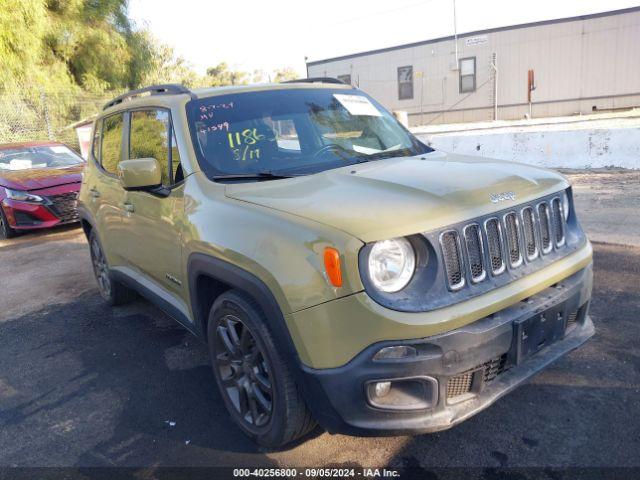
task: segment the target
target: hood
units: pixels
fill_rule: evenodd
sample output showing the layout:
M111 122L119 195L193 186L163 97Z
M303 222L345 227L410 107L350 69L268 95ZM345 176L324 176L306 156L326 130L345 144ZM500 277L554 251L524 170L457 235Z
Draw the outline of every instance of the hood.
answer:
M556 172L523 164L436 152L420 156L386 159L327 171L312 175L281 180L226 185L226 195L231 198L260 205L316 221L339 229L367 242L433 230L523 203L568 187L568 182ZM513 192L502 196L498 203L492 203L491 195Z
M12 189L26 191L37 190L67 184L81 182L81 174L85 164L80 165L66 168L52 168L32 169L9 171L0 171L0 185Z

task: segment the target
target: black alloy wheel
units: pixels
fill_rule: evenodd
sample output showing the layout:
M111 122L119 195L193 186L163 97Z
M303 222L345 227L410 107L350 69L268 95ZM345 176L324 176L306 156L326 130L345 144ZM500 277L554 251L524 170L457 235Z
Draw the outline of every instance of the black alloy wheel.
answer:
M272 416L273 408L273 397L272 382L267 357L258 345L253 334L247 325L238 316L227 314L218 319L215 344L216 358L216 365L222 387L240 418L248 429L255 430L268 424Z
M90 246L91 258L95 277L98 284L99 292L104 299L109 300L111 296L112 289L108 266L106 259L96 235L92 235L90 241Z

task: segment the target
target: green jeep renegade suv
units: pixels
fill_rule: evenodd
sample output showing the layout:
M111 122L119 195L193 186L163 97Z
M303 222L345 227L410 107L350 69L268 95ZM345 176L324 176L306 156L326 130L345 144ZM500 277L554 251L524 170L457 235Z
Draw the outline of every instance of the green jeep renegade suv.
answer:
M108 103L95 122L90 158L84 174L79 206L101 295L114 306L143 294L209 346L215 379L227 409L240 428L263 445L278 446L302 436L318 423L331 432L370 435L428 432L449 428L473 415L560 356L583 343L595 332L587 312L592 286L592 249L576 218L569 183L558 173L522 164L445 154L422 144L369 95L333 79L309 79L291 83L192 90L166 84L131 92Z

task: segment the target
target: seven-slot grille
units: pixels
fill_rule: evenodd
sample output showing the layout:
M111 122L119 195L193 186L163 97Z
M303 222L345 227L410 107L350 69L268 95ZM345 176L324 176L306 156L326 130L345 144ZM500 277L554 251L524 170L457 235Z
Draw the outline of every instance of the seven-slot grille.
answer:
M77 210L77 204L78 192L69 192L62 194L49 196L48 198L52 203L51 208L55 214L59 217L62 223L74 222L79 220L79 214Z
M482 228L478 222L472 222L464 226L459 234L455 229L448 229L440 235L440 244L444 261L447 283L450 290L458 290L465 286L465 278L470 279L472 283L482 282L486 277L488 272L495 276L505 271L508 263L511 269L516 269L524 264L525 257L529 263L540 256L540 251L544 256L553 250L554 245L558 248L565 244L565 224L563 202L558 196L549 201L543 201L534 206L526 205L505 213L502 218L494 217L485 220ZM461 246L461 240L464 245L464 256Z

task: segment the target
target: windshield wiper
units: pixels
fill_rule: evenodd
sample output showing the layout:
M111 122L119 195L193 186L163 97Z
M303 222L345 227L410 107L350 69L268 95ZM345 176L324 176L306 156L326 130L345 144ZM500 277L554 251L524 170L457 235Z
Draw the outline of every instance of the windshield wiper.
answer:
M274 172L268 171L260 171L258 172L253 172L230 174L224 174L214 175L212 178L215 180L223 180L246 179L264 179L269 180L290 178L297 175L287 174L279 174Z
M362 157L358 157L357 163L364 163L370 161L383 159L397 157L404 157L416 155L409 149L404 149L400 149L389 151L383 151Z

